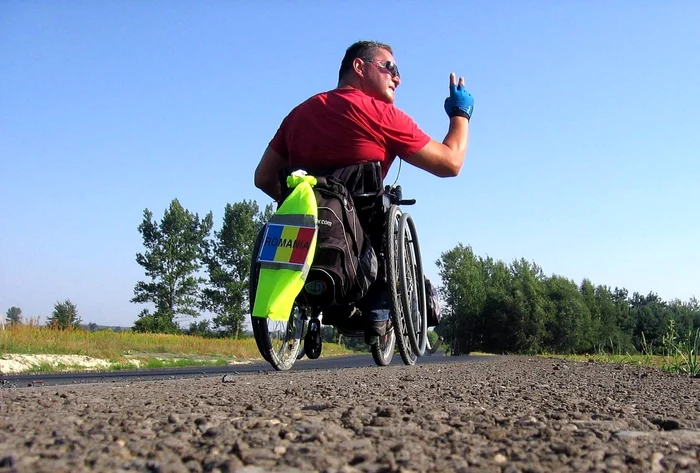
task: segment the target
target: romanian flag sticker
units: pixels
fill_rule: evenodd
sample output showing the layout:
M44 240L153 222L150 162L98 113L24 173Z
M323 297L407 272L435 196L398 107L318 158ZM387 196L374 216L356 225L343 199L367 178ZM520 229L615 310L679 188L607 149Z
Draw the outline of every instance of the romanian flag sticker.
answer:
M258 258L259 262L281 263L295 265L299 265L299 270L305 264L316 230L314 227L308 227L296 226L287 224L283 225L270 223L267 227L260 253Z

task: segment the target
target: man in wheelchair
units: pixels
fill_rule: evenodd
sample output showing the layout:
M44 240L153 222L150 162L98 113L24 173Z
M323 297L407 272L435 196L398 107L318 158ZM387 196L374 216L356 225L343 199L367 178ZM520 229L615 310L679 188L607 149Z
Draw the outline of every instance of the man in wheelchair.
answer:
M458 175L464 162L468 140L469 121L473 110L473 98L465 89L464 78L450 74L449 96L443 105L449 118L448 133L440 143L423 132L409 116L394 106L394 95L402 80L391 47L379 42L359 41L348 47L341 63L337 88L313 96L294 108L284 119L265 151L255 172L255 185L279 203L286 193L278 177L287 170L304 169L315 175L334 175L344 183L355 201L363 227L375 249L380 248L384 221L358 197L380 191L383 186L383 180L397 155L413 165L439 177L454 177ZM379 282L371 286L366 296L356 303L366 324L365 339L370 345L385 332L390 308L386 288Z

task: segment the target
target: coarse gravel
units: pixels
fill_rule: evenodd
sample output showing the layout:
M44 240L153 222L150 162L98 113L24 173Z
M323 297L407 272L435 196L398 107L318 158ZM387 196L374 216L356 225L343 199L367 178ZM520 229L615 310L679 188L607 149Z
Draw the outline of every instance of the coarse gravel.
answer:
M273 372L165 381L0 389L0 472L223 472L504 472L633 472L700 471L700 381L638 366L574 362L532 357L505 356L466 362L409 366L371 367L335 370Z

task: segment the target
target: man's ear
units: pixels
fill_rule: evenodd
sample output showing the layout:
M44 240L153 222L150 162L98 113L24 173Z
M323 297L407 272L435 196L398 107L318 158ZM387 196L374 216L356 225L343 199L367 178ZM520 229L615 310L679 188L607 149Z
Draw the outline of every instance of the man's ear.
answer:
M363 77L364 75L362 68L363 63L365 62L363 60L359 58L355 58L353 61L352 66L354 71L359 77Z

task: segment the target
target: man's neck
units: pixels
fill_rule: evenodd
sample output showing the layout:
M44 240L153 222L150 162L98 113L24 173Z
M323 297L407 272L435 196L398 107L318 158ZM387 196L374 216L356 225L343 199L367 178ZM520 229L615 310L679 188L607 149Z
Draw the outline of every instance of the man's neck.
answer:
M337 88L338 89L358 89L358 88L346 82L339 82Z

